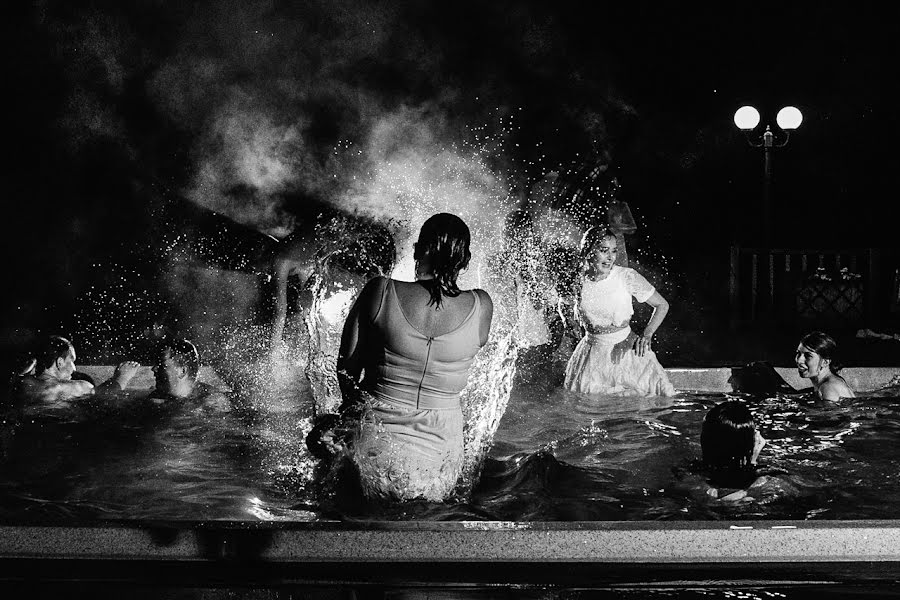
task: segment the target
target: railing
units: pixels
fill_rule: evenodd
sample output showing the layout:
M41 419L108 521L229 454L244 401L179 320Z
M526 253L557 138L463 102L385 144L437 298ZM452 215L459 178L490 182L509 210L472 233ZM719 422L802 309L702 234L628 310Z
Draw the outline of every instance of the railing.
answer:
M753 322L771 321L784 323L795 322L802 318L829 320L850 325L858 325L872 320L878 308L876 304L879 297L879 252L874 248L832 250L812 249L776 249L731 247L729 288L732 326ZM825 274L830 280L817 279L813 276L817 273ZM847 269L845 276L841 276L841 269Z

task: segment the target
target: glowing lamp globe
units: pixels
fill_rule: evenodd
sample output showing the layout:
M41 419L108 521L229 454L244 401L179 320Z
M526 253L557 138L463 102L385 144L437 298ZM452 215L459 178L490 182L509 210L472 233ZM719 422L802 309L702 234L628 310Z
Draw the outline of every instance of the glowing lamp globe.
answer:
M735 125L742 130L752 130L759 124L760 118L759 112L751 106L743 106L736 111L734 117Z
M793 130L798 128L802 121L802 113L795 107L789 106L781 109L776 116L776 121L779 127L784 130Z

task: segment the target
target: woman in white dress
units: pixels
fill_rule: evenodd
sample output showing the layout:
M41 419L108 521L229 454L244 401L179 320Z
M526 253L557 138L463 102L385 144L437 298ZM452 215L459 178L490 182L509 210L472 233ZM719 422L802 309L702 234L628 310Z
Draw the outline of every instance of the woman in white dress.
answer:
M663 368L651 348L652 338L668 312L669 304L645 278L633 269L616 265L617 245L615 233L607 227L592 227L583 235L580 250L582 273L577 301L574 312L585 333L568 361L565 376L565 389L582 393L636 396L673 396L676 392ZM633 314L632 297L653 307L654 311L642 334L638 335L630 328L630 319Z

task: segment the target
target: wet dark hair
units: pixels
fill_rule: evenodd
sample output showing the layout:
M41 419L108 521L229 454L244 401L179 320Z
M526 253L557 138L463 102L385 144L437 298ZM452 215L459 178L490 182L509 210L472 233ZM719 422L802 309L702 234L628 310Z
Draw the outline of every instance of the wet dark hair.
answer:
M829 360L829 368L832 373L836 374L844 367L839 361L837 355L837 344L833 338L821 331L814 331L802 337L800 344L808 348L818 354L821 358Z
M718 404L708 411L702 424L701 437L702 459L705 466L715 471L738 471L749 469L755 442L756 426L750 411L743 402L732 400Z
M419 261L426 258L434 276L434 280L423 280L419 282L428 289L430 296L429 305L441 306L443 296L456 297L461 293L457 285L458 274L467 267L471 258L470 245L470 230L462 219L455 215L447 213L438 213L427 219L421 228L414 252L414 260Z
M164 338L159 344L157 348L157 357L159 364L163 363L167 352L178 366L186 369L188 376L194 381L199 373L200 363L199 354L197 348L188 339Z
M604 225L591 227L585 232L580 242L579 253L581 266L583 270L587 270L593 258L593 253L603 240L610 238L617 239L615 232L609 227Z
M50 335L45 341L36 355L37 363L36 372L40 373L52 367L55 363L57 359L64 358L68 355L69 350L75 346L67 339L61 336L55 335Z

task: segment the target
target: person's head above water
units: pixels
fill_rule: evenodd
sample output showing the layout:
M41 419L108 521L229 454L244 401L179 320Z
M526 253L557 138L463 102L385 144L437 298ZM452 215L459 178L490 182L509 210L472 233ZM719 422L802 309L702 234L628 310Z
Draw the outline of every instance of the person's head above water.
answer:
M37 362L35 370L38 375L45 374L63 380L69 380L76 369L75 364L76 355L73 344L67 339L57 335L50 335L36 354Z
M829 374L836 374L841 370L842 366L838 359L837 345L834 339L821 331L814 331L804 336L798 345L795 355L795 360L800 376L806 378L820 378Z
M618 250L618 245L615 233L607 226L596 226L588 229L584 234L581 241L579 251L580 259L583 271L590 277L607 275L616 261Z
M414 258L416 265L416 279L426 284L431 297L429 303L440 307L443 295L453 297L458 296L460 292L457 282L460 272L466 269L471 258L470 245L471 238L469 228L462 219L455 215L447 213L438 213L427 219L421 228L418 239L414 246Z
M743 402L732 400L718 404L708 411L702 424L701 437L702 458L705 465L713 469L741 469L751 465L754 459L753 455L756 442L756 426L750 411Z
M156 361L153 369L156 382L156 392L164 395L178 397L185 397L191 394L196 383L200 365L199 353L194 345L186 339L167 338L161 341L157 349Z

